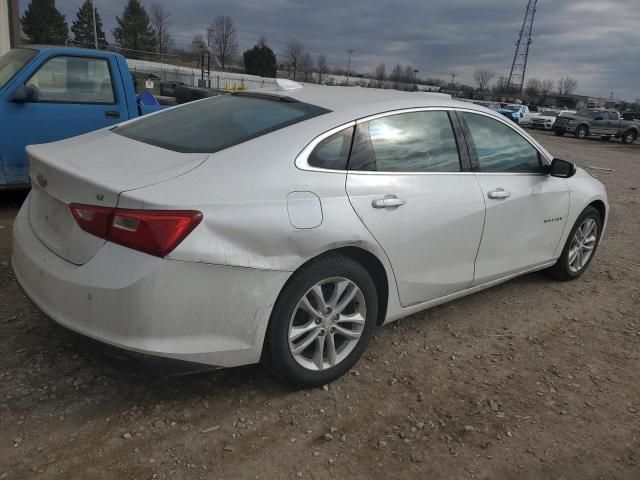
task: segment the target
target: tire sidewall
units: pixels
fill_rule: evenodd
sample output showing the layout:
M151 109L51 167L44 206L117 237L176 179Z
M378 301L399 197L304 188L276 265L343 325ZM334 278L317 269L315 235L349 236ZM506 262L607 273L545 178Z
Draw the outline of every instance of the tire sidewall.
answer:
M378 311L378 300L375 285L365 268L350 258L335 256L320 260L294 274L279 296L272 312L265 346L269 365L273 373L292 385L303 387L313 387L326 384L345 374L358 360L364 352L375 330ZM321 371L311 371L298 364L290 351L288 340L290 320L299 301L314 284L331 277L343 277L355 283L362 292L367 308L365 323L360 339L351 353L341 362L332 368Z
M578 218L571 230L559 261L564 274L570 279L577 278L583 274L589 266L595 255L598 248L602 232L602 220L599 211L593 207L587 207ZM576 272L571 271L568 260L569 252L573 238L577 230L587 218L593 218L596 222L598 230L596 239L596 243L589 259L585 265L580 270Z

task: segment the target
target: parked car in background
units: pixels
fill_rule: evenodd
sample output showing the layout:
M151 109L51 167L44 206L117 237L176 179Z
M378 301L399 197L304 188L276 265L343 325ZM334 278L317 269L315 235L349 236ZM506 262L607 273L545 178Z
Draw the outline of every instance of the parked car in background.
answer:
M532 117L531 121L530 128L535 129L552 130L555 122L558 117L569 114L574 114L576 111L566 110L559 111L557 110L549 110Z
M501 107L498 112L521 126L528 126L531 121L531 117L529 109L526 105L512 104L506 104Z
M553 127L555 134L561 136L567 133L573 133L576 138L586 138L590 136L599 136L603 139L609 139L613 137L621 139L623 143L628 144L634 143L640 135L640 121L628 120L624 120L617 110L590 108L579 111L575 114L558 117Z
M0 57L0 188L28 186L29 181L27 156L25 152L25 145L51 142L110 126L162 108L147 92L144 97L150 98L152 105L137 101L134 85L124 57L118 54L101 50L61 47L31 45L14 49Z
M572 163L555 158L514 123L488 109L435 94L356 88L289 85L286 90L237 93L201 100L120 125L59 142L28 147L33 187L13 226L13 266L17 280L34 303L57 322L85 335L131 351L222 368L265 361L276 375L293 384L306 387L323 385L345 374L363 354L377 326L481 290L529 272L550 268L553 275L563 281L580 277L593 258L606 223L608 205L604 185Z
M621 113L622 117L624 120L633 121L640 121L640 111L627 111Z

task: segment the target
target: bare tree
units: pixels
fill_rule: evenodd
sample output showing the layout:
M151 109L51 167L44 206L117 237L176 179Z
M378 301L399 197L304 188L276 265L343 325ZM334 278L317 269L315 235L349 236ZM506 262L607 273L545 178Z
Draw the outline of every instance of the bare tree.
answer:
M238 46L236 29L232 19L228 16L218 16L211 25L207 28L208 38L208 45L212 53L216 58L223 70L238 57Z
M162 55L167 53L172 43L172 39L168 31L170 14L164 10L162 6L158 4L152 4L149 10L151 24L155 34L156 39L157 49L160 54L160 58L162 61Z
M295 40L289 42L286 46L282 56L289 69L289 77L291 72L291 69L293 69L293 79L295 80L296 76L296 72L299 66L301 59L304 54L304 47L299 41Z
M313 68L313 62L310 53L304 53L300 59L300 69L304 76L304 81L308 83L308 78L309 74Z
M560 78L558 82L558 93L561 95L571 95L577 89L578 83L577 79L569 76L565 76Z
M527 81L525 88L525 96L529 99L539 96L542 82L536 78L532 78Z
M374 75L374 77L376 81L376 86L379 88L384 88L386 79L386 66L384 63L380 63L376 68Z
M473 78L477 86L480 91L482 97L484 100L484 95L490 83L495 76L495 72L493 70L480 68L475 71L473 75Z
M404 88L407 90L411 90L413 89L414 81L415 74L413 66L407 64L404 68L403 78L404 82Z
M267 39L265 34L262 34L259 39L257 43L257 46L261 48L268 46Z
M506 92L508 84L508 80L505 76L501 76L497 81L495 85L492 88L493 92L495 93L502 94Z
M402 84L403 70L401 65L400 64L396 64L393 69L389 77L393 85L394 90L395 89L401 89Z
M320 55L317 59L317 63L318 81L319 85L324 83L325 74L326 75L328 71L327 61L325 56L324 55Z

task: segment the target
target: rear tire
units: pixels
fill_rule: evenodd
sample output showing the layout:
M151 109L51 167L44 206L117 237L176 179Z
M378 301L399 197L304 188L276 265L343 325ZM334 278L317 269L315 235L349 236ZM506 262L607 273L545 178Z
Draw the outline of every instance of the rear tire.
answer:
M634 131L630 131L624 133L621 140L623 144L632 144L636 141L637 137L637 135Z
M589 128L583 125L579 127L578 127L575 132L575 137L579 139L583 139L589 136Z
M576 221L568 237L560 257L555 265L547 271L555 278L562 281L566 281L575 279L582 275L589 265L595 255L599 242L602 229L602 219L598 210L589 205L581 214ZM595 225L595 231L583 238L581 232L588 232L589 227ZM580 235L577 230L581 230Z
M375 329L378 312L378 299L375 284L365 268L350 257L340 254L330 254L313 260L294 273L281 292L272 311L264 351L264 362L273 373L285 382L296 387L308 388L322 386L339 378L355 365L366 349Z

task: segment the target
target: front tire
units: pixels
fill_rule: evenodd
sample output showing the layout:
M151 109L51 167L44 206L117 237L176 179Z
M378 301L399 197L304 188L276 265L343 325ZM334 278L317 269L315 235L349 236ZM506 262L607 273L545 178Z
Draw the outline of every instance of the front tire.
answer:
M589 131L588 127L587 127L583 125L583 126L578 127L575 132L575 137L579 139L583 139L587 137L589 135Z
M270 370L285 382L297 387L310 388L330 383L346 373L362 356L374 332L378 313L378 299L375 284L364 267L351 258L340 254L332 254L313 260L294 273L281 292L272 311L269 328L265 344L265 361Z
M563 281L572 280L582 275L594 257L599 242L602 229L602 219L598 210L593 207L589 206L580 214L569 235L560 257L555 265L549 269L549 273L557 279Z

